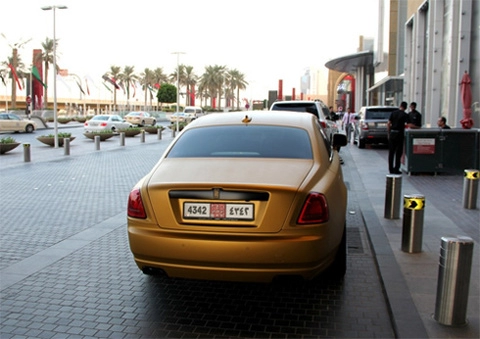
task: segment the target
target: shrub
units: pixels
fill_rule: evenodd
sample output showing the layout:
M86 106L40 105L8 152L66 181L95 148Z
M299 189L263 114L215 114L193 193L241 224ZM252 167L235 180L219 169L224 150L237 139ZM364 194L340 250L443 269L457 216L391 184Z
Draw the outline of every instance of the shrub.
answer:
M10 137L4 137L0 138L0 144L7 144L16 143L16 140L14 138Z

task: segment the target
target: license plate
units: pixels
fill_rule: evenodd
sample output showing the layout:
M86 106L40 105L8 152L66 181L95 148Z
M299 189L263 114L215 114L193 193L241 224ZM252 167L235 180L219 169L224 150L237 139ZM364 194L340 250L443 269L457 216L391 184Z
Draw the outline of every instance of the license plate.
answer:
M226 220L254 220L254 208L253 204L225 203L200 203L184 202L183 214L184 218L197 219Z

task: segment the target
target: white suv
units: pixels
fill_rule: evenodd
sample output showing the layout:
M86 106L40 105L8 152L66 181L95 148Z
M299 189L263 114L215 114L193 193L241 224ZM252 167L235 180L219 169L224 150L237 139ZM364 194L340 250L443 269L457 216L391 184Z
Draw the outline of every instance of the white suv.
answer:
M270 111L287 111L306 112L314 114L319 119L320 123L324 129L329 141L331 142L333 138L333 134L338 132L338 127L334 121L330 120L328 107L320 100L292 100L290 101L278 101L274 102L270 108Z

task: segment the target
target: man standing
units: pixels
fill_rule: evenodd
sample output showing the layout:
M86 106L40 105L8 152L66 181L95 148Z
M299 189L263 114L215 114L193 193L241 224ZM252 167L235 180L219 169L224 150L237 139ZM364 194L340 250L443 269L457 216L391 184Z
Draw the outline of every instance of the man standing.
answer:
M450 126L446 124L446 118L442 116L442 117L439 118L437 122L438 127L442 129L450 129Z
M332 121L336 121L338 118L337 114L336 113L333 109L333 106L330 106L329 109L329 116Z
M387 126L388 133L389 151L388 160L389 170L390 174L401 174L400 167L401 158L403 153L404 139L405 126L408 121L408 116L405 111L407 107L407 103L403 101L400 105L399 110L392 112L388 121Z
M347 138L347 143L350 143L352 128L352 123L354 122L354 118L355 114L351 112L351 110L349 107L346 112L342 119L342 123L343 127L345 130Z
M417 106L416 102L412 102L410 105L410 111L408 114L408 127L413 129L417 129L421 128L422 124L422 117L421 113L416 110L416 106Z

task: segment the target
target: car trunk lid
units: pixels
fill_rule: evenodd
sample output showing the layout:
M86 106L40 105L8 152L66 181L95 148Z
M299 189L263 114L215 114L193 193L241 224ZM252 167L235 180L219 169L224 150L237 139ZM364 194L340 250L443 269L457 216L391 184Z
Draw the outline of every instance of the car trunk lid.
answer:
M254 232L278 232L289 219L292 212L292 206L297 198L297 192L314 165L312 160L272 159L260 159L251 160L231 158L184 159L164 159L162 163L149 179L148 192L156 223L162 228L188 230L223 231Z

